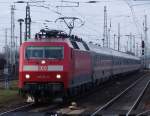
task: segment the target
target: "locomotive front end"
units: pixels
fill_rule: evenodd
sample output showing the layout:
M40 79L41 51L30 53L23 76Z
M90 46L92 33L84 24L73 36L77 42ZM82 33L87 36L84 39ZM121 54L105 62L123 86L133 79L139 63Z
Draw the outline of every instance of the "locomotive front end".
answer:
M67 44L62 42L55 42L51 43L45 42L26 42L21 46L20 51L20 58L19 65L20 63L19 70L19 85L20 91L21 93L26 95L27 94L34 97L46 97L60 95L64 92L67 87L68 79L68 74L69 64L67 63L69 60L66 53L68 52L69 53Z

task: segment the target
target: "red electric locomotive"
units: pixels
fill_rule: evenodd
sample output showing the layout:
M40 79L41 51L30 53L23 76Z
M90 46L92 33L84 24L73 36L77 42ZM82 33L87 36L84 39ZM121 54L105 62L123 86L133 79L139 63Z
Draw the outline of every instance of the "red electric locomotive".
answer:
M91 60L90 53L85 50L83 50L73 49L72 45L77 46L75 45L76 43L72 40L75 39L82 41L75 36L69 37L73 39L70 41L71 39L68 39L68 35L64 34L62 31L50 30L52 31L48 31L36 34L36 37L34 41L30 42L25 42L21 45L20 49L19 72L19 86L21 94L24 94L32 96L35 100L40 98L43 97L59 96L63 96L67 93L73 93L74 89L79 86L85 84L91 84L91 72L92 74L91 65ZM85 43L81 44L85 46L87 47Z
M40 33L36 34L35 40L31 42L25 42L21 45L20 49L19 72L19 86L21 94L32 96L36 100L47 97L59 96L60 97L77 94L86 89L98 85L103 82L116 75L127 73L139 70L141 67L141 63L140 58L132 55L110 49L101 47L92 43L87 43L83 41L79 38L75 36L68 35L61 31L55 30L42 30Z

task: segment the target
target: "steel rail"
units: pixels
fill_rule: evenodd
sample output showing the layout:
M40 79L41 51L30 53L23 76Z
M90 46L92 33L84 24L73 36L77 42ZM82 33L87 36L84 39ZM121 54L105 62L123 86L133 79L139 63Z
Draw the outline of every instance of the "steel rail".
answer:
M130 116L129 115L137 105L145 92L150 82L150 80L149 80L143 90L140 94L139 96L136 100L133 105L127 113L126 116Z
M134 86L142 79L147 75L142 76L140 79L137 80L132 84L120 93L109 101L105 104L102 106L95 108L97 109L93 114L92 112L91 116L94 116L99 112L107 107L111 104L118 99L130 89Z
M0 113L0 116L2 116L11 112L18 111L16 110L21 110L22 108L26 108L33 105L35 103L29 103L31 104L26 104L26 105L15 108L5 112Z
M17 78L15 79L10 79L7 81L11 81L18 80ZM5 82L5 79L0 79L0 82Z
M150 110L146 110L146 111L140 113L135 116L145 116L143 115L147 113L150 112Z

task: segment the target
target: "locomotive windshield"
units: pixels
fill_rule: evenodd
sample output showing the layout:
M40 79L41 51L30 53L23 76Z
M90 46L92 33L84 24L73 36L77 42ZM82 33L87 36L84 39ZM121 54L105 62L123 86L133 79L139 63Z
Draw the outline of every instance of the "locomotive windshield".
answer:
M63 50L64 52L63 47L55 46L57 47L53 46L30 46L26 48L26 54L25 52L26 58L27 59L63 59Z

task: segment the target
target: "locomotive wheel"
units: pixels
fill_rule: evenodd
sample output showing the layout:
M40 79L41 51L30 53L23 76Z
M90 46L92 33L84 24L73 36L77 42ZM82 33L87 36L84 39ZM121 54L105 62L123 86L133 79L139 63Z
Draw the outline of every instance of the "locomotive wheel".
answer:
M34 103L37 104L40 102L40 99L36 97L34 97Z

